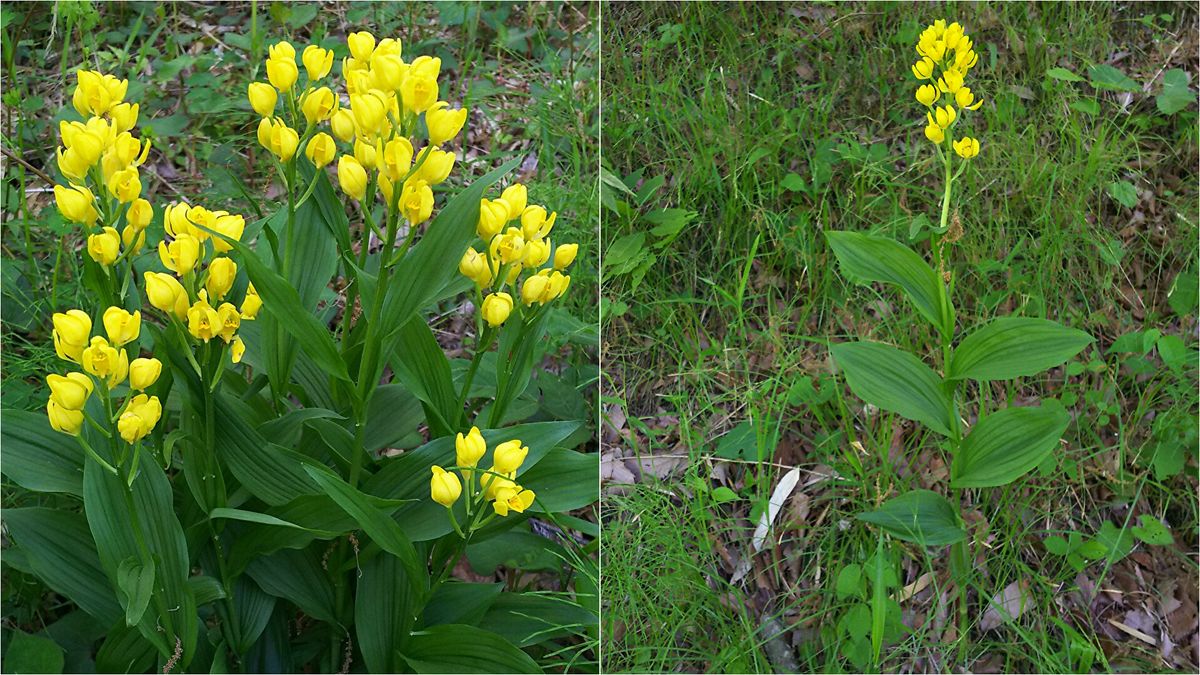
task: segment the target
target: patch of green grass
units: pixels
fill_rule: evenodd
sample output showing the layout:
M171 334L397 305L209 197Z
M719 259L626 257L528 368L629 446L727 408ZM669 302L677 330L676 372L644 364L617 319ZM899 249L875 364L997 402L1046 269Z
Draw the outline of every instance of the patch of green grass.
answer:
M1070 532L1095 538L1103 523L1136 525L1135 513L1164 518L1176 536L1177 547L1136 549L1165 565L1161 578L1190 579L1197 568L1182 553L1196 546L1194 447L1188 446L1185 471L1159 477L1148 458L1166 445L1153 420L1174 416L1196 429L1195 301L1177 308L1168 297L1176 281L1197 275L1196 106L1168 117L1154 106L1161 70L1190 65L1176 56L1196 40L1194 8L1067 4L1028 6L871 4L618 5L606 9L603 42L605 103L603 208L605 395L628 415L625 454L688 453L688 472L710 464L724 434L749 419L760 429L756 445L724 481L744 498L713 517L716 532L739 532L724 542L746 554L750 532L782 471L756 459L838 474L797 488L808 501L808 522L781 523L777 552L763 552L770 602L749 582L743 600L792 629L801 670L1001 668L1007 671L1154 668L1154 650L1092 624L1091 611L1077 600L1076 570L1044 549L1043 540ZM946 553L890 545L901 587L931 571L933 590L900 605L916 633L886 639L880 661L856 662L838 623L855 604L834 591L839 569L871 559L877 534L853 516L906 489L936 487L951 457L937 439L886 413L865 409L832 371L826 344L855 338L888 341L938 364L936 337L891 289L852 285L840 274L822 233L831 229L870 232L898 239L931 258L916 219L935 219L942 192L908 70L920 28L941 16L964 22L982 56L969 85L988 102L967 123L984 148L960 182L955 203L966 233L950 253L959 326L972 326L998 315L1044 316L1090 332L1098 342L1066 368L1004 387L973 388L968 396L991 406L1054 397L1066 401L1074 416L1056 463L1007 488L969 491L964 506L980 558L970 597L969 636L947 632L957 621ZM605 566L606 598L622 616L670 613L677 594L652 578L637 596L613 596L606 589L627 584L625 569ZM1115 65L1150 90L1129 97L1046 76L1056 66L1083 76L1116 52L1129 52ZM1111 348L1118 337L1147 327L1175 337L1187 356L1173 368L1152 349L1141 364ZM986 632L979 625L987 600L1015 581L1027 584L1034 605L1014 621ZM1124 559L1088 564L1084 575L1093 583L1131 578L1135 565ZM691 211L695 218L666 244L653 232L662 209ZM1109 187L1124 181L1138 190L1133 208L1119 203ZM627 555L624 541L605 536L605 562ZM647 635L640 647L676 648ZM611 521L629 521L632 511L613 510ZM626 255L629 241L642 241L641 253ZM1099 641L1120 642L1116 651L1100 651Z

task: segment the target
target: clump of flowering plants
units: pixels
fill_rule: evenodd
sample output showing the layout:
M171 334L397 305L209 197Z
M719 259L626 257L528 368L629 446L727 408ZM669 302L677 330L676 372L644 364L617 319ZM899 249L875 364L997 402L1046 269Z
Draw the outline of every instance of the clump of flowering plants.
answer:
M1039 405L1017 404L1012 387L995 387L991 384L1034 375L1064 364L1094 340L1089 334L1041 317L995 317L971 329L959 340L951 297L955 279L950 257L953 244L967 233L957 208L952 210L953 186L980 153L980 142L962 128L983 103L965 82L978 60L973 44L961 25L938 20L921 34L917 48L919 59L910 70L918 82L915 97L924 108L924 132L942 166L943 186L939 224L931 236L932 267L921 255L890 238L853 232L827 232L827 238L845 276L859 283L882 283L900 288L919 314L932 324L938 337L936 371L915 355L879 341L832 343L831 354L855 395L878 408L922 424L934 434L929 440L951 454L949 487L959 503L968 497L966 491L1008 485L1042 463L1058 446L1071 418L1061 403L1050 398ZM858 516L896 538L930 547L951 546L953 576L961 594L960 615L965 621L967 592L972 570L971 540L960 509L942 494L929 490L914 490L885 499L875 511Z
M517 163L511 161L463 187L456 144L470 112L443 99L440 59L422 55L406 61L400 39L350 33L341 60L322 45L271 44L261 80L246 88L257 155L283 187L281 209L257 221L182 201L157 206L141 196L140 168L151 148L134 136L139 106L125 101L126 83L111 75L80 70L72 100L81 120L62 124L57 204L64 217L84 228L86 283L95 304L54 314L52 337L63 371L49 375L46 416L4 411L5 475L24 488L80 498L83 509L26 508L6 511L5 519L28 571L77 604L105 637L95 658L97 670L398 671L493 669L508 672L536 671L596 628L592 524L564 514L595 502L598 486L594 456L569 450L589 435L582 420L555 417L540 406L538 393L574 386L539 367L567 291L578 245L553 240L556 212L533 202L524 184L495 187ZM475 318L455 340L468 358L448 359L428 320L459 297ZM563 592L539 592L515 573L504 583L465 583L454 573L465 565L486 577L500 568L561 574Z

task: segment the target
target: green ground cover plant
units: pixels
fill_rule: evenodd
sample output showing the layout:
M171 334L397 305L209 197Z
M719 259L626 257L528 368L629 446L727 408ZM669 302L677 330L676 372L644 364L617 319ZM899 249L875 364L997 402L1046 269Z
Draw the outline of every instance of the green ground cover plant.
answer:
M326 6L278 4L245 6L213 23L206 7L184 17L158 4L116 8L68 5L65 40L105 26L41 94L56 102L17 111L31 123L6 128L6 227L24 246L5 251L5 301L28 295L4 335L22 357L6 362L3 412L6 672L338 672L595 670L598 613L597 524L588 515L598 495L589 388L597 378L587 300L569 300L588 288L586 223L567 223L588 200L584 171L595 141L555 139L549 152L482 144L473 126L504 126L504 116L482 113L493 96L501 109L512 82L476 74L492 57L542 59L526 71L582 69L562 95L589 97L595 21L571 5ZM223 122L188 137L229 144L228 197L173 177L169 117L145 98L162 69L184 79L175 94L185 130L209 113ZM6 81L27 82L34 51L56 44L33 7L5 7ZM184 25L199 27L171 68L156 36ZM201 176L222 175L212 147L187 159ZM528 97L562 104L553 92L526 85ZM53 184L46 194L28 190L30 179ZM130 47L149 40L132 68ZM510 25L527 29L517 40L506 34Z
M604 235L603 264L605 532L621 531L604 545L606 587L638 590L604 596L605 667L615 670L728 669L726 646L743 654L738 669L764 671L948 670L1054 672L1193 669L1196 662L1196 467L1196 74L1183 55L1197 43L1194 8L1183 6L924 4L625 6L605 13L603 81L622 107L606 110L601 197ZM947 437L864 392L838 346L866 340L910 353L938 380L949 377L944 324L914 310L902 291L847 266L837 238L911 249L936 290L949 274L956 333L948 354L999 320L1050 321L1095 338L1037 368L961 387L956 415L945 414ZM968 29L979 59L967 84L984 105L959 120L982 145L952 188L963 231L940 266L945 168L921 128L929 124L914 99L913 48L927 24L949 15ZM999 487L966 486L950 423L977 432L1001 410L1053 409L1058 425L1020 479ZM912 491L951 500L966 552L944 543L926 546L857 519ZM606 563L644 558L657 550L658 578ZM663 526L652 521L664 500L692 515ZM656 632L609 629L634 625L639 615L662 621ZM752 532L766 520L770 525L759 550ZM794 470L792 488L775 494Z

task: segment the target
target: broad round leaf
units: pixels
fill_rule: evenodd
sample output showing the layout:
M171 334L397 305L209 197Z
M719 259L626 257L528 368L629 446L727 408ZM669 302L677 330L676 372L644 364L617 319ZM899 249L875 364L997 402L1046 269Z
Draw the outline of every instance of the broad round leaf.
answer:
M877 511L859 514L856 518L876 525L894 537L926 546L941 546L951 544L964 539L966 535L959 525L955 509L943 496L929 490L913 490L885 502Z

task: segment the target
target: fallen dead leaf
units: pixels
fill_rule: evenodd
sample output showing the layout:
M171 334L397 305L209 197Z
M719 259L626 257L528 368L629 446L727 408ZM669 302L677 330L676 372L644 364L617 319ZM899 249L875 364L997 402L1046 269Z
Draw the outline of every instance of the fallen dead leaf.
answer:
M929 586L935 575L931 572L926 572L918 577L914 582L905 586L896 593L892 598L898 603L903 603L922 591Z
M1129 626L1115 619L1108 619L1108 623L1123 632L1135 638L1152 646L1157 646L1157 641L1152 637L1143 632Z
M980 619L979 624L980 630L989 631L1017 618L1027 610L1033 604L1027 581L1021 580L1012 582L990 600Z

